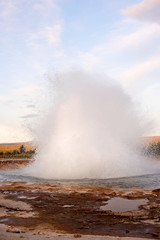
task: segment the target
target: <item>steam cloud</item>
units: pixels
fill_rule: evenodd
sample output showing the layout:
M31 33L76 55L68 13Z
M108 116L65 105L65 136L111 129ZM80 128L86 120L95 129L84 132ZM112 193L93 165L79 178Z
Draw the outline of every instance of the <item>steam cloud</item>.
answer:
M62 179L97 178L106 178L138 175L146 173L151 170L149 165L146 159L142 158L139 154L135 152L136 141L143 135L144 129L140 124L141 121L129 96L125 94L123 90L119 85L110 82L98 76L94 76L79 72L75 73L61 74L53 79L53 106L47 116L39 133L39 151L36 157L36 161L23 171L27 174L41 178Z

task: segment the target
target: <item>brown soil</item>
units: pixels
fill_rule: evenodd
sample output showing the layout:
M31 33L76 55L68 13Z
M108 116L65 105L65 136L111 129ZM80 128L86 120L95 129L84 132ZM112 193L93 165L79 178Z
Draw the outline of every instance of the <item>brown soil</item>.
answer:
M11 227L13 230L18 228L20 232L25 231L29 231L34 234L38 234L40 230L42 235L46 231L73 234L76 236L87 235L104 235L124 237L160 238L160 189L151 190L133 189L125 189L87 186L78 185L54 184L43 183L39 184L31 184L20 182L4 182L0 184L0 223ZM114 212L101 210L101 206L105 205L109 199L115 198L113 197L119 197L132 200L135 199L146 199L147 201L146 205L141 205L138 210L123 212Z

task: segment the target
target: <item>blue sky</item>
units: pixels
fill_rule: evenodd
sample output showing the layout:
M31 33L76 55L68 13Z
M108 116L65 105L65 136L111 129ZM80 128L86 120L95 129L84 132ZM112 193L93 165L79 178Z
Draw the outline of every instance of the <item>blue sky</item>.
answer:
M160 82L159 78L160 74L160 1L158 0L48 0L0 0L0 79L1 83L0 104L1 109L0 122L0 142L29 141L32 137L31 133L26 131L26 127L31 126L42 113L46 106L45 102L48 83L47 76L60 71L74 70L75 68L84 70L92 73L99 72L120 83L124 89L132 98L135 103L139 105L141 113L154 120L154 127L150 133L152 135L160 135Z

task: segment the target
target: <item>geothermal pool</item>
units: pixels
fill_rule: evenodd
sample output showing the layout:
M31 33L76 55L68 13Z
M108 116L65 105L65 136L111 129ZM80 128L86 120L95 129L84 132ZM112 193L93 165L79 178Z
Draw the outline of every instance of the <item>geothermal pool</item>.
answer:
M20 169L18 170L12 170L0 171L0 182L8 181L13 182L22 181L20 182L33 183L52 183L56 184L57 183L71 185L86 185L95 186L106 187L133 188L145 188L150 189L159 188L160 186L160 173L143 175L141 176L125 177L119 178L99 179L86 179L88 178L82 179L76 179L72 180L68 179L45 179L26 176L21 175Z

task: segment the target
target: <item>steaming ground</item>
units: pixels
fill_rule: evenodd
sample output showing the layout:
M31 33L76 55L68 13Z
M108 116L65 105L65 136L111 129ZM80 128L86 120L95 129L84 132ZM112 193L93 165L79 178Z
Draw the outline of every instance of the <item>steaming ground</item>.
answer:
M140 175L154 172L155 170L150 162L135 151L138 139L144 134L145 127L139 124L143 122L137 114L134 106L131 100L119 85L113 84L105 79L95 76L85 74L79 73L65 74L53 79L53 106L48 114L39 131L38 140L39 138L39 152L36 157L36 161L24 170L25 174L41 178L62 179L97 178L107 178Z

